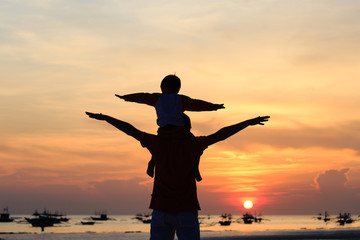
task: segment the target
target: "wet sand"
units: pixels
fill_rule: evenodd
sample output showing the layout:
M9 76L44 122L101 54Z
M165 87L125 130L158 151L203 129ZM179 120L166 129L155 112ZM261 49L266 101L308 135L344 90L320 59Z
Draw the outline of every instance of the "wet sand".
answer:
M288 240L294 239L299 240L304 239L302 240L309 239L316 239L320 240L324 239L339 239L337 240L346 239L360 239L360 229L355 229L353 230L334 230L318 231L314 230L308 231L298 231L278 232L274 232L268 233L264 232L248 234L228 236L203 237L200 239L207 240L218 240L222 239L227 240L242 240L246 239L257 240L274 239L285 240L290 239Z

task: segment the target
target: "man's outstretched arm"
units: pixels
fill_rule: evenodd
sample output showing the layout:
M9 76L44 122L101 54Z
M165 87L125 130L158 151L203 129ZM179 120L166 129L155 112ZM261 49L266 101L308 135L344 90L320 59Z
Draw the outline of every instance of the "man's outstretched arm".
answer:
M249 126L256 125L264 125L264 122L267 122L270 117L271 116L262 116L264 117L259 117L247 120L221 129L215 133L207 137L209 144L210 145L226 139L231 136L237 133L245 128Z
M114 118L106 115L96 113L86 112L87 115L91 118L97 119L98 120L102 120L107 122L123 132L128 135L131 136L137 140L140 141L141 131L135 128L135 127L128 123Z

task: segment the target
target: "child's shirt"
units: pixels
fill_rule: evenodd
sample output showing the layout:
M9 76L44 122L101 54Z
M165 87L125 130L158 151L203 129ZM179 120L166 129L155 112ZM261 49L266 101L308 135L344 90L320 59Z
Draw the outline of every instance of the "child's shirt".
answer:
M177 126L184 126L183 117L182 119L181 114L185 111L213 111L224 107L222 104L215 104L201 100L191 98L185 95L173 94L149 93L135 93L121 96L121 98L127 101L146 104L155 107L157 115L157 123L159 127L163 127L169 124Z
M184 121L181 115L183 112L182 100L180 96L177 94L162 94L158 99L156 103L155 102L155 107L157 115L157 123L159 127L163 127L167 125L182 126L184 126Z

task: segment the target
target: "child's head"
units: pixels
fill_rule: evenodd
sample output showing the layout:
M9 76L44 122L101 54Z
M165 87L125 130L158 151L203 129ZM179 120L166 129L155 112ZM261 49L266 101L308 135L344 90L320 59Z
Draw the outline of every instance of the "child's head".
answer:
M162 94L163 93L167 94L174 93L178 93L180 89L181 85L181 82L179 78L175 75L168 75L162 80L161 85Z

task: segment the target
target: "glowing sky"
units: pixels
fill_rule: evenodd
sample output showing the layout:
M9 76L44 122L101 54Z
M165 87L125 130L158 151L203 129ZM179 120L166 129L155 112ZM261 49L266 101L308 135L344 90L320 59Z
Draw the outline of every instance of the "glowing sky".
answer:
M242 214L244 200L253 200L255 210L267 214L317 213L326 210L334 214L343 211L359 213L360 189L360 43L360 2L356 0L177 0L173 1L153 0L116 1L112 0L1 0L0 8L0 208L8 206L12 213L31 213L36 209L46 208L65 212L90 214L97 210L107 209L109 214L147 212L150 197L152 180L144 174L150 155L139 143L107 124L87 118L84 111L101 112L131 123L142 131L156 133L155 111L151 107L120 101L113 95L137 92L160 92L160 80L166 75L176 73L182 80L181 94L216 103L224 103L226 109L215 112L187 113L191 117L194 135L210 135L220 128L260 115L272 115L269 124L251 127L230 138L207 149L201 159L202 182L197 185L203 214L228 212Z

